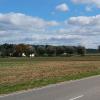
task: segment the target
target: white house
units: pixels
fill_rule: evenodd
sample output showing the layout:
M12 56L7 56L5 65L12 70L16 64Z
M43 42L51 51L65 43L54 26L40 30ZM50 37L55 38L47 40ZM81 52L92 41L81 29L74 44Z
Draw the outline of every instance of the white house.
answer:
M30 57L33 57L31 58L35 57L35 54L30 54Z
M22 53L22 57L26 57L25 53Z

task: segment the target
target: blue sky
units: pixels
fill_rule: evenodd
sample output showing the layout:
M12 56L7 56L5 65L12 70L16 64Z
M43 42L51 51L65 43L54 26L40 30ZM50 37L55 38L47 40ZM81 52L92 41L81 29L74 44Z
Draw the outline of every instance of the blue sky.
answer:
M100 39L99 41L100 35L100 28L99 30L100 24L100 1L98 0L0 0L0 43L21 43L40 44L45 44L64 45L83 45L89 48L96 48L100 43Z
M88 13L85 9L86 5L82 4L79 5L73 4L71 0L0 0L0 12L3 13L15 12L16 13L23 13L27 15L33 16L37 16L48 20L56 20L60 21L58 20L62 21L67 19L65 18L68 18L72 16L81 16L85 15L90 16L99 14L99 8L98 10L95 6L93 9L93 11L89 12ZM65 13L57 12L56 13L55 15L54 15L50 13L55 12L55 7L58 5L63 3L65 3L69 6L70 10L69 11Z

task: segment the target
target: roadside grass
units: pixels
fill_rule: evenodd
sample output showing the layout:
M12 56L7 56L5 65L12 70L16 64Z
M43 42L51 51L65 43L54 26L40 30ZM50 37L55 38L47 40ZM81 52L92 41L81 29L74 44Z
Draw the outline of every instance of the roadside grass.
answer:
M23 83L12 85L7 84L9 85L1 85L0 88L0 94L2 94L7 93L5 94L9 93L22 90L26 90L34 88L39 87L45 86L51 84L55 84L59 82L63 82L66 81L79 79L91 76L95 75L99 75L100 73L100 71L96 71L98 72L94 71L96 72L86 73L78 74L74 76L70 75L72 76L57 77L45 79L42 79L30 81L28 83L28 81Z
M39 57L31 59L29 58L0 58L0 94L6 94L17 91L21 90L25 90L33 88L45 86L49 84L53 84L66 81L80 79L82 78L91 76L96 75L100 75L100 56L85 56L83 57Z

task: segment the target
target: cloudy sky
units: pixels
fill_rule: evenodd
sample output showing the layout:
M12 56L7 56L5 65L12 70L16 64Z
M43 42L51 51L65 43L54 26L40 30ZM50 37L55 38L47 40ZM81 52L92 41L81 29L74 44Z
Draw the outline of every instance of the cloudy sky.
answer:
M87 47L88 48L96 48L99 44L100 46L100 0L0 0L0 43L19 43L38 44L44 44L63 45L82 45Z

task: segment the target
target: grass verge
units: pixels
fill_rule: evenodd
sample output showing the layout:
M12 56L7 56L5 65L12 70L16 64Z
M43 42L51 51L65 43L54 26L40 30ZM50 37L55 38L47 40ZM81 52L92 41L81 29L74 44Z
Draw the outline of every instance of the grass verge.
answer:
M88 77L96 75L100 75L100 71L95 71L93 72L81 73L76 75L72 75L61 77L57 77L47 78L36 80L29 81L22 83L13 85L7 84L9 85L1 85L0 88L0 94L6 94L17 91L23 90L27 90L33 88L45 86L51 84L56 84L57 83L66 81L79 79Z

